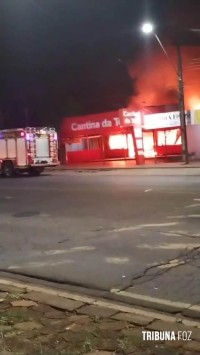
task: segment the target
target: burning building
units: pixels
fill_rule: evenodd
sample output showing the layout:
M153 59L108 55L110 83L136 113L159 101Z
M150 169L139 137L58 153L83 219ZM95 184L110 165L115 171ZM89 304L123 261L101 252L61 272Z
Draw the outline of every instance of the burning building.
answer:
M165 112L145 114L141 111L130 111L128 108L115 111L79 117L65 118L62 123L60 131L60 142L62 155L61 159L63 163L70 163L68 164L111 160L118 159L124 160L131 159L136 160L136 164L144 164L146 159L154 159L160 157L164 158L175 157L181 157L182 151L180 114L179 111ZM189 153L194 155L198 159L200 159L200 110L187 110L186 115Z
M128 66L129 75L137 85L137 95L130 98L128 103L127 108L114 111L86 116L64 119L61 126L60 134L60 138L62 150L62 162L76 163L92 161L101 161L111 159L136 159L136 162L143 164L146 159L158 157L182 156L181 128L179 111L178 84L178 78L176 66L177 59L175 48L168 48L170 62L159 49L151 51L149 46L138 61L133 63ZM200 155L200 110L200 74L200 47L184 47L182 51L184 74L184 85L188 140L189 152L199 159Z

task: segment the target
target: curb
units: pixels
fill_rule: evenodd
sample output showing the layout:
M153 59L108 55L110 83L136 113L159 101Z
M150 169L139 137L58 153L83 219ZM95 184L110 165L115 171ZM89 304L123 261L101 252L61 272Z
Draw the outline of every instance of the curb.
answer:
M185 317L190 317L188 318L196 319L200 321L200 306L187 303L179 302L172 301L164 299L137 294L125 291L122 291L113 289L112 291L111 289L112 298L116 301L123 302L130 305L139 306L141 307L153 309L157 311L166 312L169 314L176 314L178 313Z
M68 166L53 168L46 168L46 170L50 171L66 171L70 170L75 171L91 171L89 170L105 171L126 170L149 170L168 169L194 169L199 169L200 171L200 165L187 165L173 166L161 165L157 164L159 165L151 166L145 165L145 166L121 167L109 167L99 166L94 167L90 166Z
M87 166L75 167L77 166L71 167L60 167L53 169L55 168L48 168L47 167L46 172L72 172L70 171L79 172L124 172L126 171L130 173L131 172L137 174L158 174L165 175L168 171L169 175L182 175L186 174L195 175L199 175L200 173L200 165L196 166L192 165L172 166L160 165L162 166L145 166L123 167L97 167Z
M55 170L46 170L47 173L59 174L63 174L68 173L83 173L81 174L88 173L97 173L111 175L118 175L141 176L194 176L199 176L200 174L200 167L193 167L189 168L181 167L176 168L172 167L162 167L156 168L158 167L154 168L102 168L104 169L98 168L89 168L81 169L75 168Z
M77 295L77 301L81 297L91 302L98 300L96 299L106 302L115 302L127 307L142 307L145 312L149 310L157 312L164 312L170 316L178 314L186 318L194 319L200 322L200 306L187 303L173 301L134 293L117 289L105 290L90 289L83 286L56 283L52 281L38 279L28 276L16 275L14 276L6 272L0 272L0 285L10 285L15 287L24 288L27 290L44 290L45 293L48 289L50 293L59 295L66 294L72 296Z
M0 278L0 290L10 293L17 293L22 294L22 298L30 300L52 305L52 297L53 299L53 303L56 304L56 308L59 308L59 304L61 304L61 309L65 309L64 305L67 301L71 304L72 301L76 303L78 307L74 306L74 310L86 307L95 307L94 315L98 312L98 308L110 311L114 311L114 313L118 313L128 315L134 319L134 317L138 318L138 317L151 319L151 323L161 321L163 327L163 321L167 325L173 324L181 327L194 327L199 333L199 341L200 339L200 321L188 318L177 313L176 315L172 315L162 312L158 312L150 309L140 308L135 306L122 303L122 299L118 299L118 302L104 299L66 291L62 291L52 287L37 285L36 284L17 281L10 279L6 279ZM124 303L125 299L123 299Z

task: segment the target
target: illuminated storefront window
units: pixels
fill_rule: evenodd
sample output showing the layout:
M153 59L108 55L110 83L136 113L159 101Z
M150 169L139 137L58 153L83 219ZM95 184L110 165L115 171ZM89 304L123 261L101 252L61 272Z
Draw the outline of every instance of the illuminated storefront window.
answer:
M172 145L181 145L181 134L180 129L172 129L174 130L159 131L157 134L157 142L158 146L163 146L163 145L167 146Z
M128 154L129 158L133 158L135 157L135 153L133 139L133 135L131 134L127 134L127 138L128 150Z
M125 149L129 148L127 146L127 139L125 134L122 134L118 135L111 135L109 138L109 145L110 149Z
M109 148L112 150L121 149L128 150L128 156L129 158L133 158L135 157L135 153L133 140L133 136L130 132L129 134L111 135L109 138Z
M101 148L102 137L100 136L94 136L92 137L88 137L88 149L91 150L97 150L101 149Z
M151 158L155 157L154 142L153 132L144 132L143 135L143 142L144 152L144 156L147 158Z
M85 138L74 138L72 139L68 139L66 143L66 150L67 152L80 151L87 149L87 142Z

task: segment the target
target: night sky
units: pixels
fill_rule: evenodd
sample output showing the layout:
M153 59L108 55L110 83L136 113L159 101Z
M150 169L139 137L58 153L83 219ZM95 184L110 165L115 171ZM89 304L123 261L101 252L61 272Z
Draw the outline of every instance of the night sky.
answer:
M200 0L107 0L0 0L0 128L8 128L29 125L50 125L58 127L62 117L114 110L126 106L128 98L136 93L136 86L137 78L130 78L127 69L127 63L134 62L143 48L147 39L143 38L139 30L139 26L144 19L151 19L157 25L157 29L164 39L173 41L176 37L189 46L194 42L200 45L200 34L188 34L187 28L200 28ZM155 46L150 40L150 45Z

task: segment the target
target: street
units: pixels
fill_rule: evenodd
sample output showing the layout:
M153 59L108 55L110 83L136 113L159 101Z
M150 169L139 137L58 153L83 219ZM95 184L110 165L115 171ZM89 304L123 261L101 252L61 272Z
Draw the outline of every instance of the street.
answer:
M47 172L39 177L21 177L10 179L0 178L0 270L9 272L88 288L106 292L116 290L178 302L199 304L200 270L200 176L178 176L134 175L134 171L75 172L71 171Z

